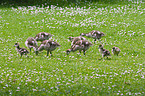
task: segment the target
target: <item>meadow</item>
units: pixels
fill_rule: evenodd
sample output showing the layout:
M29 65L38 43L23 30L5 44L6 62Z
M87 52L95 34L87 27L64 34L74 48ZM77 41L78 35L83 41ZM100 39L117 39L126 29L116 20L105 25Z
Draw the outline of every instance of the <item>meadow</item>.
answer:
M0 12L0 96L31 96L35 95L40 96L56 96L54 95L63 96L73 96L71 95L80 96L91 96L89 95L98 96L113 96L120 95L145 96L145 37L145 2L140 0L141 1L119 2L115 3L87 2L87 4L79 6L72 4L72 6L62 6L42 4L39 6L19 6L15 7L11 6L7 7L2 7L5 5L1 3ZM80 35L80 33L87 33L93 30L98 30L105 33L106 36L102 37L101 40L103 42L104 48L111 52L113 46L119 47L121 49L121 53L117 56L111 55L110 59L98 60L102 57L98 49L99 43L98 41L92 46L88 49L85 56L82 54L84 53L78 54L80 52L72 52L67 56L65 51L71 47L71 42L67 40L69 36L75 37ZM37 57L34 52L28 55L30 57L23 56L22 59L16 51L14 46L15 42L19 42L21 47L25 47L25 42L28 37L33 37L40 32L47 32L53 34L52 40L57 41L61 46L52 52L54 56L46 56L46 51L40 52ZM93 39L86 37L89 41L93 43Z

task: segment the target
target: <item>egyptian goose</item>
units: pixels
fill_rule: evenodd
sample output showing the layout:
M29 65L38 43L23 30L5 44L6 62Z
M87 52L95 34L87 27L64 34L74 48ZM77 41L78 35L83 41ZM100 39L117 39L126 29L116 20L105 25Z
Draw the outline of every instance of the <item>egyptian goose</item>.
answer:
M121 50L117 47L113 47L112 50L113 55L117 55L118 57L118 53L119 54Z
M78 41L73 45L72 44L71 48L66 50L66 52L67 56L70 52L74 52L78 50L79 50L79 52L80 54L82 50L84 55L85 55L86 51L87 50L91 47L90 46L94 45L90 42L86 40L80 40Z
M103 45L99 45L99 51L102 55L102 59L103 57L107 57L108 60L108 56L111 56L110 52L107 50L103 48Z
M49 52L52 57L52 51L56 49L57 47L62 46L60 44L52 40L44 40L41 44L39 48L38 47L38 51L46 50L47 52L47 57L49 54Z
M15 43L15 45L13 46L15 46L17 51L21 56L22 58L22 55L26 55L30 52L25 48L20 48L19 43Z
M39 33L35 36L35 40L37 41L41 41L41 42L45 40L47 40L53 36L49 33L43 32L41 32Z
M29 49L31 54L31 49L33 48L36 55L38 55L38 47L37 42L33 37L29 37L29 39L28 37L25 43L25 44Z
M105 36L106 35L102 32L95 30L92 31L88 33L82 33L79 35L83 36L90 37L94 39L94 44L96 41L96 39L98 39L102 45L101 41L101 37Z

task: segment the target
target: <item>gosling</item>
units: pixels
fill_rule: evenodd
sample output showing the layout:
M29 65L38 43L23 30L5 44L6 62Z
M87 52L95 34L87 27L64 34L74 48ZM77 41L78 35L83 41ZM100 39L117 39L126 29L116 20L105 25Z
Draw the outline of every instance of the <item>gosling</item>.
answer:
M53 36L49 33L43 32L41 32L39 33L35 36L35 40L37 41L41 41L41 42L45 40L47 40Z
M110 52L108 50L104 49L102 45L99 45L99 51L102 55L102 58L101 59L105 57L107 57L108 60L108 56L111 56Z
M15 45L13 46L15 46L17 51L20 55L22 57L24 55L26 55L30 52L25 48L20 48L19 43L15 43Z
M47 52L47 57L49 54L49 52L52 57L52 51L54 51L57 47L62 46L60 44L52 40L44 40L41 44L39 48L38 47L38 51L46 50Z
M117 47L113 47L112 49L112 53L113 55L117 55L118 57L118 53L119 54L121 50Z
M84 36L91 38L95 39L94 40L94 44L96 41L96 40L100 40L99 41L102 45L101 38L106 35L102 32L95 30L92 31L88 33L82 33L79 35Z
M37 42L33 37L29 37L26 41L25 44L29 49L31 54L31 49L33 48L36 55L38 55L38 47Z
M69 39L72 43L71 42L71 46L75 44L77 41L81 40L85 40L87 39L81 36L77 36L79 37L69 37Z
M74 52L78 50L79 50L79 52L80 54L82 50L84 55L85 55L86 51L87 50L91 47L89 46L93 46L94 45L90 42L86 40L81 40L77 41L73 46L72 44L71 48L66 50L66 52L67 56L70 52Z

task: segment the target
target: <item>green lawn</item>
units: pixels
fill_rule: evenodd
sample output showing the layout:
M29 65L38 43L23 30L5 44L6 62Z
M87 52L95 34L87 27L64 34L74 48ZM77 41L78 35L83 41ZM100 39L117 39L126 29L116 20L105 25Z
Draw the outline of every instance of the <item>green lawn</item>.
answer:
M121 0L120 3L101 3L93 2L84 6L83 5L79 6L67 7L49 6L49 9L46 4L45 7L31 6L8 7L4 7L1 4L0 11L0 95L3 96L16 96L16 95L20 96L24 95L29 96L37 95L41 96L64 95L73 96L71 95L94 96L100 96L127 95L136 95L145 96L145 60L145 13L145 2L127 2L121 3ZM82 52L80 55L77 50L77 52L72 52L68 55L64 52L71 47L71 42L67 40L69 36L78 36L82 33L87 33L93 30L98 30L104 32L106 36L102 37L101 41L103 42L105 48L111 52L113 46L119 47L121 49L121 53L117 56L112 55L109 60L105 59L99 60L101 56L98 49L99 41L87 50L85 57ZM28 57L24 56L23 55L22 59L13 46L15 42L19 42L21 47L25 47L25 42L28 37L33 37L40 32L47 32L55 35L51 38L62 46L53 51L53 56L46 57L46 51L40 52L37 57L33 51ZM89 41L93 43L93 39L86 37Z

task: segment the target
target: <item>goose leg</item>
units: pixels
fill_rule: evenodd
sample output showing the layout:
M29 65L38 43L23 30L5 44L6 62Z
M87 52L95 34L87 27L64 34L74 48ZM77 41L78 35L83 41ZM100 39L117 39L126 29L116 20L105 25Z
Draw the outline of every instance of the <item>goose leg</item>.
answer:
M21 58L23 54L21 52L20 56L21 54Z
M51 51L50 50L50 55L53 56Z
M49 51L47 51L47 57L49 55Z
M96 40L95 38L94 41L94 45L96 41Z
M37 54L35 55L38 55L38 51L34 52Z
M85 54L85 52L87 51L83 50L84 56Z
M30 50L30 55L31 53L31 48L29 48Z
M80 54L82 50L79 50L79 52Z

